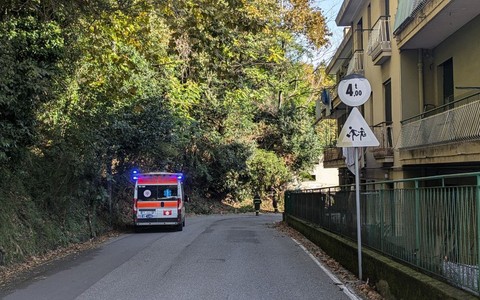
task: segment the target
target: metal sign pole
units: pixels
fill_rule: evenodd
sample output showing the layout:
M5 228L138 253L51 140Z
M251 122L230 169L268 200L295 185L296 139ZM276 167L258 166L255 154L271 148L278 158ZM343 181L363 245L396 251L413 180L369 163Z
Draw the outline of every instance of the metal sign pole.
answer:
M355 147L355 182L356 204L357 226L357 237L358 259L358 270L359 274L358 275L360 282L362 279L362 252L361 231L360 208L360 191L359 156L359 147Z
M375 147L379 146L379 142L361 114L357 107L365 103L371 95L371 87L369 82L364 76L357 74L351 74L344 77L338 84L337 93L341 101L348 106L352 106L353 108L345 122L339 136L337 143L337 147L343 147L354 148L355 153L354 157L355 175L356 208L357 222L357 238L359 279L362 280L362 252L360 206L360 189L359 156L359 147L366 147L371 146Z

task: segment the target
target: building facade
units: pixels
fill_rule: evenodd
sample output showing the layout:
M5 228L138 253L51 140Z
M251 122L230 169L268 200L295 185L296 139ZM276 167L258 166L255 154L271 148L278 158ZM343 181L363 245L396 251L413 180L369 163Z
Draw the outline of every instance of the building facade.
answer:
M380 143L379 147L370 147L362 151L363 162L360 174L363 181L378 181L480 171L480 1L464 0L345 0L336 18L337 25L344 27L344 38L327 68L327 72L335 76L338 83L346 75L354 73L364 75L369 81L373 90L369 100L359 108ZM339 133L351 109L343 104L338 97L335 87L330 90L332 102L326 105L318 102L318 119L336 119ZM339 168L339 183L344 184L353 182L353 175L347 170L342 148L333 146L324 152L324 168Z

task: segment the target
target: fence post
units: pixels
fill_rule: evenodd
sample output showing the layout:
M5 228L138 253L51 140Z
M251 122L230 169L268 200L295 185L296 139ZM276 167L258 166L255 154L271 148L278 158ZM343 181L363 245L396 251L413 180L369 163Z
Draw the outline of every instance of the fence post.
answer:
M315 212L315 193L312 193L310 196L310 219L309 221L313 223L315 223L315 216L314 218Z
M381 186L380 193L380 248L383 253L384 249L384 224L385 220L384 211L384 206L385 188L385 184L384 182Z
M284 202L285 200L284 207L284 213L288 214L292 214L292 211L290 205L291 205L290 196L290 192L288 191L287 190L284 194Z
M476 249L477 253L477 266L479 271L480 269L480 175L477 175L476 197L476 205L477 211L476 209L477 230L477 235L476 237L477 241L477 245ZM480 272L478 273L477 282L477 292L480 292Z
M328 223L327 224L329 231L332 227L331 220L331 205L330 200L331 194L331 190L329 187L326 196L326 203L328 200L328 205L325 207L327 207L327 211L324 215L324 216L327 220ZM328 216L327 218L327 214L328 212ZM341 220L340 223L341 225Z
M419 264L419 255L418 255L420 248L420 223L419 225L420 217L420 195L419 184L418 180L415 180L415 254L416 252L415 259L417 267Z

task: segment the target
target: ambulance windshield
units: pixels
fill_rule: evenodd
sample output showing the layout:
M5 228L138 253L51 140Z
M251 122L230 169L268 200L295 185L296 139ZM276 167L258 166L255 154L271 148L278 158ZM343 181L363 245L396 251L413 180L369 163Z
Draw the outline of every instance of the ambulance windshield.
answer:
M172 197L178 197L178 189L177 185L138 185L138 201L146 201L165 200Z

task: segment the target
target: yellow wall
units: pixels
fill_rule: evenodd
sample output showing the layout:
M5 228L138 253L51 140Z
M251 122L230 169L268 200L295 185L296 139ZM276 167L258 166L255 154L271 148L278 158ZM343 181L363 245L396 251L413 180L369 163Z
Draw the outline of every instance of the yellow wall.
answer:
M436 105L441 105L442 89L440 74L435 74L441 64L450 58L453 58L454 82L454 86L480 86L480 15L467 24L454 34L448 38L433 50L433 60L430 64L425 66L426 73L433 82L426 84L426 95L437 100ZM454 89L454 93L455 98L470 94L475 90Z

